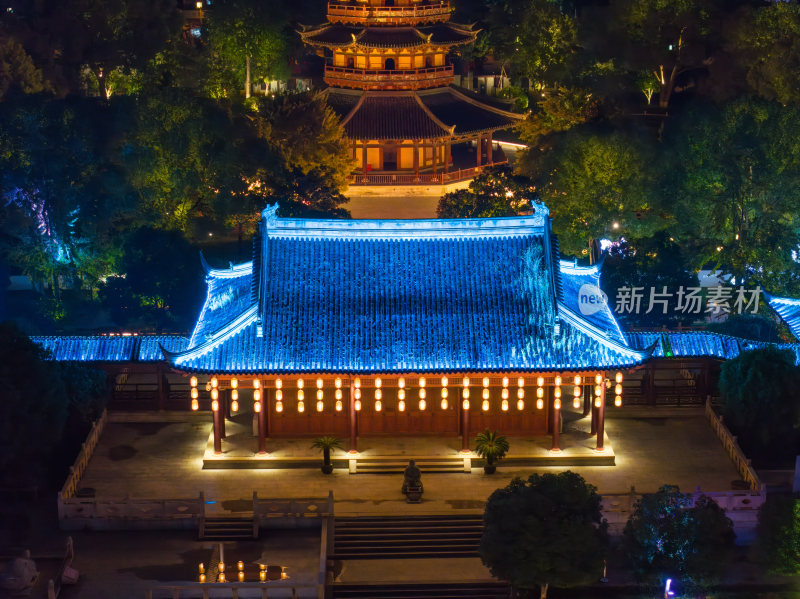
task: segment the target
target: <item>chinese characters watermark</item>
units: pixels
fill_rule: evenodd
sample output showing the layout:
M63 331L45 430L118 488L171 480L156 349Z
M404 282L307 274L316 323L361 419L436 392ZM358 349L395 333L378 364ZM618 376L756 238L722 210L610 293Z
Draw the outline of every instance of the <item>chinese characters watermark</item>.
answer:
M668 286L652 287L646 292L644 287L622 287L617 290L614 312L618 314L648 314L652 313L665 315L670 311L685 314L699 314L704 313L713 315L734 313L739 314L748 312L754 314L758 313L759 303L762 292L760 285L750 290L740 286L736 288L718 285L714 287L678 287L676 292L668 291Z

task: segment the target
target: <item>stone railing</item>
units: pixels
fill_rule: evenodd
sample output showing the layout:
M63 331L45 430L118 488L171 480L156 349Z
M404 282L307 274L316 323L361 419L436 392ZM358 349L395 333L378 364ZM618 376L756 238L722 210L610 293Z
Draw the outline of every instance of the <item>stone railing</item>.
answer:
M751 460L746 457L738 444L736 436L732 435L723 422L722 416L718 416L714 410L711 404L710 398L707 398L705 405L705 414L712 428L720 440L722 444L743 480L747 483L752 491L762 492L762 484L757 474L751 465Z
M107 413L105 409L98 420L94 422L85 442L83 442L81 450L69 470L69 474L61 490L58 494L59 506L60 508L62 500L66 500L72 498L77 490L82 476L93 454L95 448L101 436L108 418ZM59 510L59 517L62 515Z
M312 597L325 598L324 585L290 583L279 581L262 582L190 583L164 585L151 588L146 591L145 599L193 599L201 597L206 599L210 597L238 599L240 597L259 597L263 599L277 596L294 599Z
M334 503L333 492L329 491L328 497L323 499L268 499L258 498L256 492L253 493L253 506L254 520L259 523L266 524L268 520L273 519L328 517L333 516L334 512Z
M436 173L422 173L418 174L412 173L357 173L350 175L349 185L407 185L444 184L462 181L476 177L487 168L507 164L509 160L505 159L501 161L495 161L490 164L468 168Z

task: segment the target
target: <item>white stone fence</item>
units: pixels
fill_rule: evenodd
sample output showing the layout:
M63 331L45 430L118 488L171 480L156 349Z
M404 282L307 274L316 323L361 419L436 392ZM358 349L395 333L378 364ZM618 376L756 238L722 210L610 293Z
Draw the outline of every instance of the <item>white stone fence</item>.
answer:
M60 509L62 500L70 499L74 496L84 472L87 467L106 424L108 416L105 408L99 419L94 422L86 440L82 443L82 447L73 465L69 470L69 474L61 490L58 494L59 504L59 511ZM58 515L61 516L60 510Z
M757 474L751 465L751 460L746 457L738 444L736 436L732 435L723 422L723 417L717 415L711 405L710 398L707 398L705 405L705 414L712 428L722 443L722 444L743 480L747 483L752 491L761 492L763 488L762 484Z

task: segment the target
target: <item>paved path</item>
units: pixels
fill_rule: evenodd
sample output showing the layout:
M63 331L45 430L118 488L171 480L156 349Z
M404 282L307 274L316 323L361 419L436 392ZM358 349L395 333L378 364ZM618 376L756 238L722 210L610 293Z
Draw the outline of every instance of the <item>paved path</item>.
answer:
M487 476L477 468L470 474L424 474L425 493L423 504L407 506L399 492L400 475L351 475L342 469L327 477L315 469L267 470L202 470L202 456L210 430L207 415L187 413L180 422L109 423L80 485L95 488L99 497L163 497L184 498L195 497L201 489L211 498L219 500L249 498L255 489L261 497L325 497L330 489L334 492L337 514L416 513L462 513L482 510L483 503L492 491L507 484L513 476L527 476L533 472L558 471L564 468L499 467L497 475ZM739 476L703 417L611 418L607 422L607 431L617 455L617 466L572 467L605 494L627 492L632 485L640 492L653 491L665 483L678 484L683 490L692 491L698 486L707 491L731 490L730 483Z

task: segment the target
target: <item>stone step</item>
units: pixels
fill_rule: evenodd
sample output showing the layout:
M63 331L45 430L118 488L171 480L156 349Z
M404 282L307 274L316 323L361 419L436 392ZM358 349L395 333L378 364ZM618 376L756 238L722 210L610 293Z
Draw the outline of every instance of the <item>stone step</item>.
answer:
M371 474L380 473L403 474L408 464L408 460L384 459L360 459L355 461L354 468L351 468L351 473L355 474L360 473L369 473ZM457 472L461 473L469 471L464 458L453 458L425 459L416 460L416 465L423 473L428 472L435 473L448 472Z
M335 584L331 587L333 599L506 599L509 595L509 588L504 583L466 583L396 584L385 584L381 585L373 584L356 585L350 584Z

